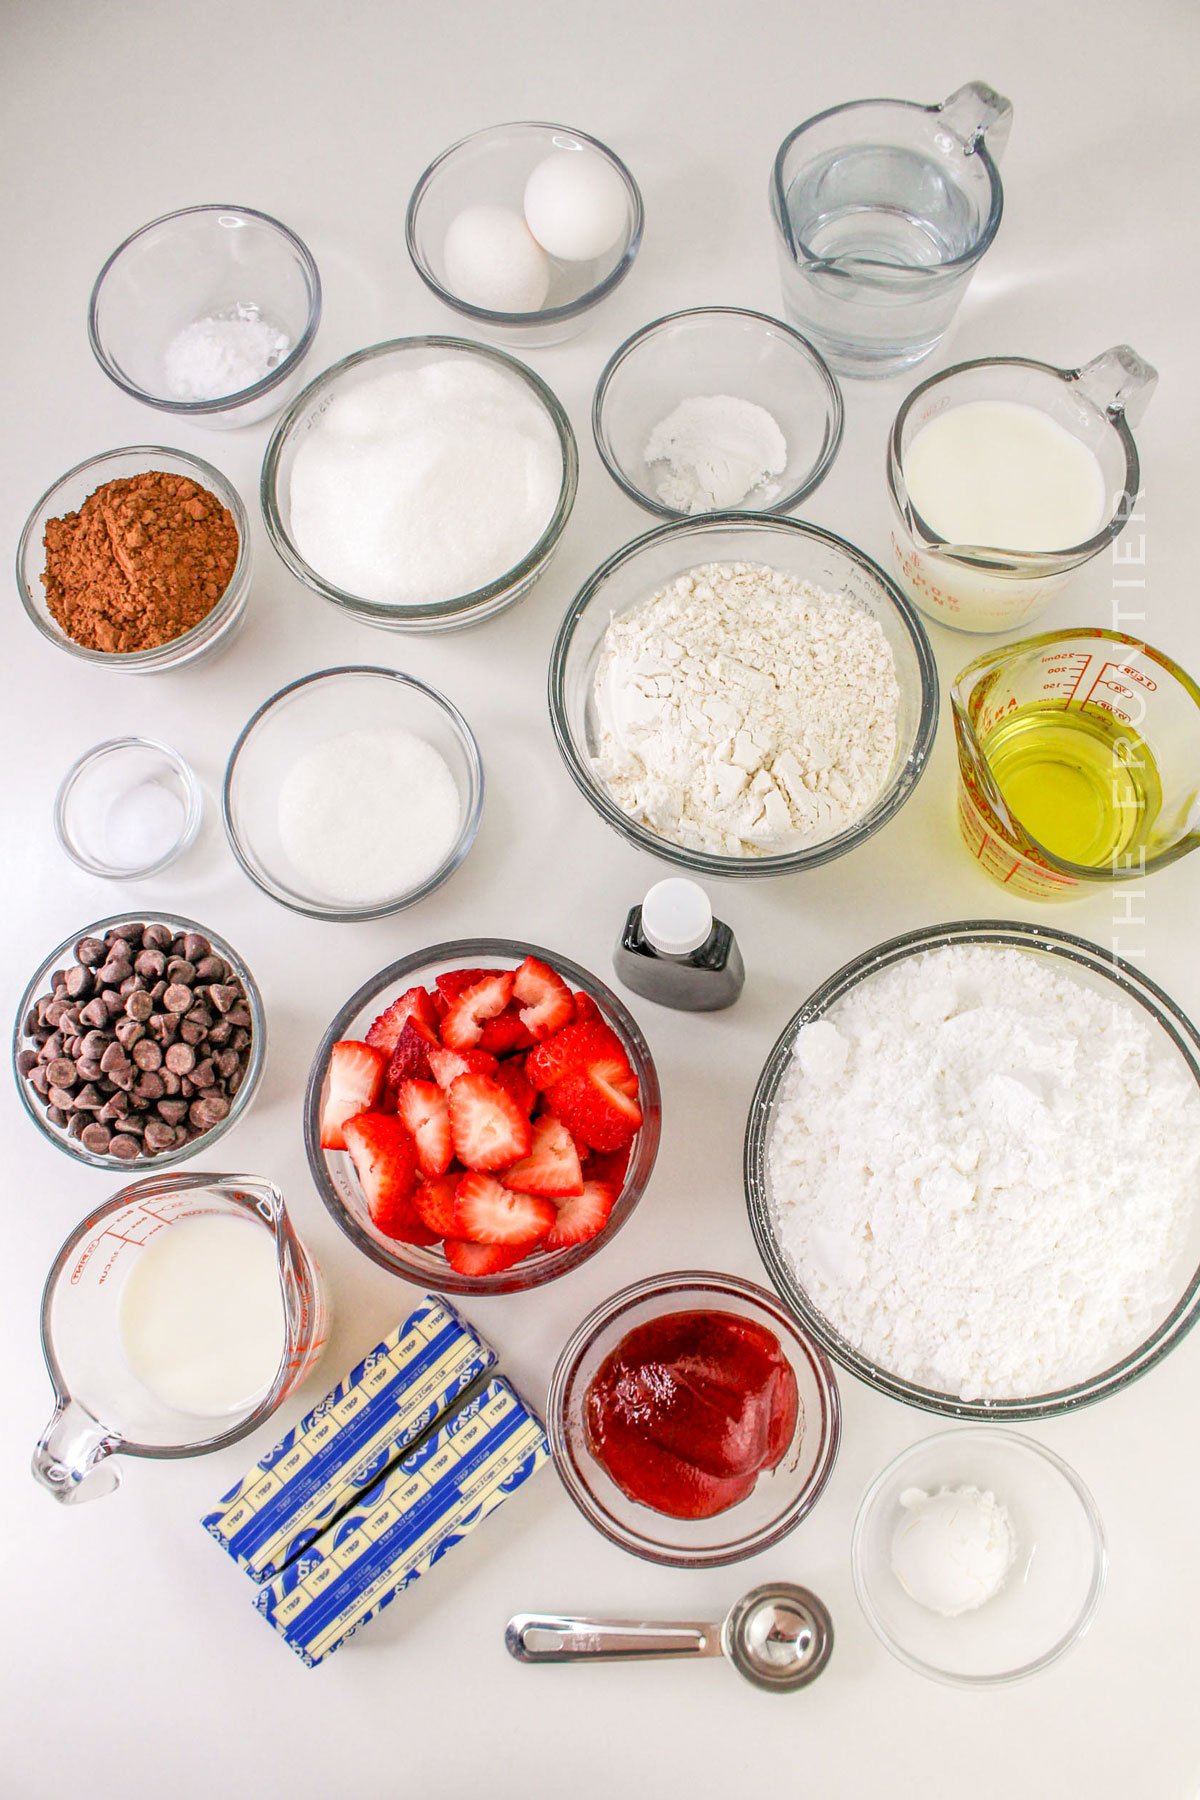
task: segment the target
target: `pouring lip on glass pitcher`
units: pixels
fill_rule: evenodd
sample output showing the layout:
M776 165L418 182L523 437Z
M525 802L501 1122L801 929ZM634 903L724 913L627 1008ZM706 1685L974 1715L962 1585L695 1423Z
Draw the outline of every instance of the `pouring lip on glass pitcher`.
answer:
M987 802L1019 851L1045 864L1052 871L1089 885L1143 878L1200 846L1200 826L1184 830L1176 840L1151 856L1131 860L1126 868L1116 864L1082 865L1059 856L1038 840L1011 810L996 783L969 710L969 696L981 677L996 673L1013 660L1075 639L1090 638L1120 645L1152 661L1190 694L1200 715L1200 687L1175 661L1140 639L1101 627L1074 626L1044 633L985 652L962 669L951 684L949 691L956 738L960 751L968 756Z
M55 1395L55 1408L48 1434L63 1413L82 1406L70 1392L54 1349L50 1314L54 1292L72 1257L79 1257L81 1242L113 1211L147 1198L176 1196L181 1190L217 1190L245 1204L272 1232L276 1245L279 1276L284 1295L288 1337L278 1372L268 1392L248 1416L232 1427L182 1445L139 1444L97 1420L98 1429L105 1434L103 1456L116 1454L156 1459L177 1459L206 1454L231 1446L250 1435L275 1411L288 1390L292 1376L291 1359L292 1321L286 1298L298 1258L303 1254L290 1222L280 1190L263 1177L237 1174L193 1172L143 1179L116 1192L86 1215L74 1228L57 1253L45 1280L40 1307L40 1334L44 1360Z
M1077 368L1066 368L1022 356L987 356L957 363L924 379L909 393L897 412L888 441L887 480L892 501L915 542L922 548L947 560L1000 577L1026 578L1064 572L1089 560L1117 538L1127 524L1140 490L1140 459L1126 414L1126 398L1114 392L1104 405L1105 396L1098 387L1089 393L1088 377L1127 357L1136 367L1136 386L1147 393L1151 392L1158 376L1127 346L1121 346ZM1121 492L1105 525L1084 542L1054 550L1024 551L951 543L940 535L917 510L908 492L903 473L903 434L912 409L934 388L975 370L997 368L1023 369L1049 375L1066 384L1078 384L1081 396L1101 413L1118 436L1126 463Z
M854 281L873 268L886 272L888 282L909 280L920 284L973 267L989 248L998 231L1003 213L1003 188L997 163L1012 115L1011 104L983 83L971 82L941 102L930 104L884 96L870 97L831 106L801 122L782 140L772 165L771 208L793 259L821 273ZM833 118L870 108L894 108L928 116L950 111L967 96L979 102L979 123L968 138L960 138L965 155L977 156L989 179L990 207L976 239L958 256L923 266L893 264L866 257L826 258L812 251L794 232L787 205L786 162L793 145L807 132ZM998 125L995 155L986 143L989 113L992 125Z

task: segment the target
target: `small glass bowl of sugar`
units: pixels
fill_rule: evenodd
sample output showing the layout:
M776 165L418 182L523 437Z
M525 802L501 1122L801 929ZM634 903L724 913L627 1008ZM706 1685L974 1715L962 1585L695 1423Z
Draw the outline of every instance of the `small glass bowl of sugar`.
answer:
M54 825L59 844L83 871L111 880L139 879L158 873L178 859L192 845L201 824L203 805L201 786L188 763L170 746L138 736L105 741L89 750L69 768L59 788L54 805Z

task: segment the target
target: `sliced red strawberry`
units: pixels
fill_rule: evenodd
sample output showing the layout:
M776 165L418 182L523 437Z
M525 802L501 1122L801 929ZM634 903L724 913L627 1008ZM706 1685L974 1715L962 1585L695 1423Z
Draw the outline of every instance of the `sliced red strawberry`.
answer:
M346 1149L343 1128L346 1121L359 1113L369 1110L376 1104L383 1086L387 1058L381 1050L356 1040L341 1040L333 1046L328 1067L326 1090L320 1117L320 1146L325 1149Z
M598 1064L582 1074L568 1076L556 1083L547 1096L550 1109L565 1125L577 1142L602 1151L615 1150L627 1143L641 1126L642 1114L637 1101L609 1078Z
M424 1080L430 1077L429 1053L438 1047L438 1039L435 1030L414 1014L404 1022L389 1061L387 1071L387 1083L394 1093L405 1080L414 1079Z
M485 1074L466 1074L458 1077L448 1089L451 1130L455 1155L469 1170L488 1171L506 1167L529 1152L532 1136L530 1121L507 1091Z
M509 1189L558 1200L582 1194L584 1183L579 1155L571 1134L558 1119L548 1115L539 1118L533 1125L531 1149L528 1155L511 1166L501 1177L502 1184Z
M546 964L528 955L515 973L512 993L521 1004L519 1018L535 1040L543 1041L571 1023L575 1016L571 991L559 975Z
M615 1187L619 1193L623 1187L631 1155L631 1144L627 1143L618 1149L608 1152L589 1150L584 1161L583 1170L585 1180L607 1183Z
M484 1022L479 1039L479 1047L498 1056L523 1051L531 1047L535 1039L522 1021L518 1009L511 1003L499 1015Z
M508 1093L526 1116L531 1115L538 1096L525 1075L520 1058L512 1057L500 1063L494 1072L493 1079Z
M447 1237L443 1247L447 1262L456 1272L466 1276L485 1276L506 1270L523 1259L533 1246L528 1244L508 1245L484 1245Z
M413 1205L420 1218L432 1234L438 1237L449 1237L457 1235L457 1209L456 1198L459 1174L452 1172L420 1183L414 1191Z
M511 972L504 971L487 975L484 979L460 993L442 1019L441 1033L443 1044L452 1049L462 1050L479 1044L484 1022L502 1013L512 997L513 977Z
M530 1245L544 1237L556 1223L557 1210L551 1201L530 1194L510 1191L490 1175L472 1172L463 1176L458 1183L456 1206L458 1235L474 1243Z
M599 1234L607 1224L620 1190L607 1183L589 1180L584 1182L581 1193L562 1202L559 1207L555 1224L542 1242L542 1247L548 1250L559 1249L584 1242Z
M598 1005L590 995L583 991L576 991L572 996L576 1023L603 1022L603 1016Z
M432 1081L409 1080L402 1083L397 1092L397 1114L413 1137L419 1168L424 1175L435 1177L444 1174L453 1158L448 1105L444 1091Z
M436 977L434 1003L439 1013L444 1014L460 994L491 976L503 972L496 969L478 967L450 970Z
M417 1162L412 1138L397 1116L368 1110L349 1120L345 1126L346 1145L362 1188L373 1223L384 1234L404 1241L425 1242L434 1241L411 1202L417 1180Z
M436 1032L439 1017L430 994L425 988L417 986L407 990L373 1021L366 1034L366 1042L383 1050L389 1057L395 1049L405 1023L411 1016L423 1024L432 1032Z
M629 1065L618 1035L601 1020L569 1026L532 1050L526 1060L526 1074L536 1088L543 1091L565 1077L583 1072L598 1063Z
M440 1087L447 1091L455 1079L467 1073L495 1074L498 1066L495 1057L479 1048L462 1051L438 1048L428 1052L429 1071Z

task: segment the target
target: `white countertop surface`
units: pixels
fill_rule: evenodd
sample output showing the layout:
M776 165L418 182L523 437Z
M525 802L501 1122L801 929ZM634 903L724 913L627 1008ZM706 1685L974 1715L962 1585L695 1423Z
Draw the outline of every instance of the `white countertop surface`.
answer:
M1194 597L1197 246L1193 171L1197 14L1184 0L1128 7L806 6L795 1L546 7L507 1L181 5L66 0L4 11L3 539L12 548L34 497L74 461L120 444L169 440L213 459L238 485L254 517L256 571L247 627L227 656L192 672L135 680L77 666L36 636L12 594L4 612L5 1006L58 939L122 905L183 911L231 938L257 974L268 1010L271 1054L260 1095L215 1160L274 1178L328 1274L338 1315L329 1359L304 1393L315 1400L415 1299L338 1233L306 1174L298 1107L313 1046L344 996L387 960L456 934L511 934L554 946L604 975L624 911L666 867L628 848L585 807L557 758L543 697L548 649L563 606L598 561L650 523L603 472L590 438L589 398L602 362L628 332L666 310L709 302L780 306L766 195L770 159L787 130L822 107L881 92L931 102L976 76L1014 98L1003 226L932 369L974 354L1022 353L1069 365L1128 340L1162 372L1139 438L1145 473L1144 553L1146 638L1197 669L1200 620ZM1012 1688L969 1694L927 1682L892 1660L858 1613L848 1566L858 1496L885 1460L938 1425L843 1378L844 1448L824 1499L791 1539L754 1563L698 1575L655 1568L612 1548L575 1512L550 1471L320 1671L308 1673L252 1614L250 1586L198 1529L198 1516L275 1437L273 1426L221 1456L172 1465L127 1460L116 1497L61 1510L28 1478L28 1456L51 1405L36 1332L43 1272L74 1221L120 1183L71 1163L34 1133L8 1081L0 1085L6 1228L0 1271L6 1560L0 1732L6 1794L347 1796L426 1784L432 1794L516 1796L552 1783L582 1800L618 1793L937 1797L1192 1796L1200 1773L1196 1387L1200 1334L1118 1398L1031 1432L1066 1457L1094 1491L1110 1538L1110 1586L1090 1635L1050 1673ZM94 366L83 323L91 279L112 246L140 223L183 204L228 199L281 216L311 245L324 281L325 315L309 369L389 335L458 329L411 270L402 239L407 192L431 155L471 128L516 117L562 119L613 144L644 188L648 227L635 270L579 340L528 357L567 405L581 445L579 497L552 571L520 608L473 632L439 639L390 636L347 621L289 578L260 529L256 477L269 426L224 436L172 425L120 395ZM713 885L713 900L744 946L748 987L734 1012L698 1021L634 1001L665 1087L660 1164L631 1225L583 1270L529 1296L464 1305L537 1405L563 1337L603 1296L645 1273L695 1265L762 1277L746 1220L739 1163L746 1106L769 1045L808 992L852 955L904 929L970 915L1039 918L1113 945L1200 1014L1196 862L1175 865L1126 905L1107 891L1053 911L1011 899L973 868L953 830L951 725L945 705L932 767L899 818L855 854L799 879ZM252 708L288 679L342 661L383 661L443 687L477 729L490 784L478 846L448 887L410 913L350 930L292 917L248 884L225 847L215 798L229 745ZM504 1654L503 1625L517 1609L716 1618L742 1590L772 1575L809 1582L833 1609L838 1647L819 1685L792 1699L760 1696L720 1664L529 1670ZM201 841L165 878L123 891L74 870L53 842L50 805L65 765L91 743L129 729L165 737L196 765L209 798ZM909 380L873 386L847 384L845 447L806 514L883 557L885 430ZM1044 622L1112 623L1115 570L1102 556ZM931 629L944 681L988 643Z

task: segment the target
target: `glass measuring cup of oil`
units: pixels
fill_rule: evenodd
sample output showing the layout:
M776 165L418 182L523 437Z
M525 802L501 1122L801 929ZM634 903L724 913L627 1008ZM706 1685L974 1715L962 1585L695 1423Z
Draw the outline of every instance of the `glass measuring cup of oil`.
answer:
M889 376L909 367L934 351L947 328L979 261L996 236L1004 203L997 165L1011 126L1012 104L982 82L971 82L935 106L877 98L830 108L796 127L779 147L772 170L770 194L786 314L840 372L853 377Z
M1099 629L1078 628L1039 635L980 657L961 672L951 690L959 773L958 820L965 844L981 868L1013 893L1036 899L1078 899L1089 884L1142 877L1200 845L1200 686L1168 657L1126 635Z
M125 1188L87 1216L63 1243L47 1278L40 1315L43 1351L56 1396L55 1411L33 1455L33 1475L62 1503L76 1503L112 1492L119 1484L115 1454L172 1459L221 1449L252 1432L312 1370L324 1349L330 1319L316 1262L292 1230L280 1191L264 1180L239 1176L188 1174L145 1179Z
M896 414L888 447L887 478L893 513L891 544L895 572L913 603L931 619L966 632L999 632L1021 627L1040 615L1077 569L1118 538L1133 513L1140 483L1140 462L1130 426L1141 418L1157 384L1157 372L1128 346L1122 344L1071 370L1020 357L980 359L955 365L917 385Z

